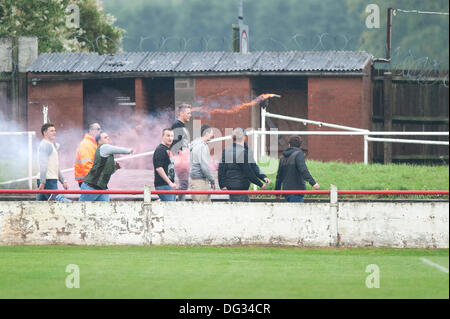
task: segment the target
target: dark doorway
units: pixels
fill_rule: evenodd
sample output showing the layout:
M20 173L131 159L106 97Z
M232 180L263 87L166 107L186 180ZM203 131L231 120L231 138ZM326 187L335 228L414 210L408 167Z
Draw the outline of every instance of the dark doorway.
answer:
M144 87L147 97L147 110L149 114L157 113L163 111L173 111L175 102L174 85L174 78L170 77L163 77L159 78L147 78L143 80Z
M266 111L271 113L307 119L308 118L307 95L307 77L267 76L262 77L256 77L252 79L252 88L255 96L266 93L278 94L282 98L272 98L262 103L260 107L266 107ZM272 118L266 118L266 130L270 130L270 128L276 128L280 131L300 131L307 130L307 126L301 123ZM289 136L284 135L280 135L278 146L279 154L288 147L288 140ZM302 147L307 153L308 141L307 136L302 136L303 141ZM266 150L269 151L270 143L269 135L266 135Z
M85 80L83 84L83 123L85 131L91 123L97 122L101 124L103 128L111 132L120 130L121 125L133 114L135 106L135 82L134 78L127 78L123 79L107 79Z

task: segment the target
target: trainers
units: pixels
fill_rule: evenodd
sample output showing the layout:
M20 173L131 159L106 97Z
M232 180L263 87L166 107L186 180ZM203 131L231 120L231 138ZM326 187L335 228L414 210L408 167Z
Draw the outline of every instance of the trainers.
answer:
M57 201L64 202L72 202L72 200L65 198L63 195L59 194L55 197L56 202Z

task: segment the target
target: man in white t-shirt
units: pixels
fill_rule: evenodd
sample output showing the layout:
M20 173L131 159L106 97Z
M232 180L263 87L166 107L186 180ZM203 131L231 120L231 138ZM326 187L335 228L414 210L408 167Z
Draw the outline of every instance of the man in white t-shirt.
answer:
M41 132L44 138L40 143L38 151L39 165L39 179L37 180L37 184L40 190L44 190L58 189L57 183L59 179L64 189L68 189L67 183L61 173L59 166L59 159L58 154L59 144L55 143L56 135L56 129L54 125L50 123L46 123L41 128ZM36 201L45 201L50 199L54 199L60 201L70 201L63 196L51 194L37 194Z

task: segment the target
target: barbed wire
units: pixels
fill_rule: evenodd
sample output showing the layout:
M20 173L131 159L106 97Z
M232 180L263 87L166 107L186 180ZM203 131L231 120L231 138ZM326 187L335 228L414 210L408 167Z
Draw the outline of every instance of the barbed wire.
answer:
M76 40L84 46L84 51L97 52L104 49L103 41L109 41L118 52L122 52L122 45L133 48L131 52L153 51L158 52L197 51L231 51L232 44L230 39L225 37L206 36L200 37L182 37L170 36L166 37L148 36L143 36L138 39L133 39L126 36L121 40L116 41L106 36L100 36L92 40L74 33L71 38ZM400 70L401 76L420 85L433 85L440 82L444 87L449 88L448 61L439 61L430 57L417 55L410 49L398 47L392 51L390 63L374 66L380 68L388 68L394 70ZM250 51L268 51L263 49L269 47L276 49L273 51L357 51L361 50L356 36L350 36L340 33L333 34L329 33L323 33L310 36L303 34L295 34L284 42L273 37L267 37L255 39L251 42ZM48 47L60 52L61 44L57 39L50 37L39 37L38 42L48 42ZM19 64L11 58L11 72L0 72L0 80L19 72ZM17 45L10 48L11 52L18 49ZM31 56L31 48L29 48Z

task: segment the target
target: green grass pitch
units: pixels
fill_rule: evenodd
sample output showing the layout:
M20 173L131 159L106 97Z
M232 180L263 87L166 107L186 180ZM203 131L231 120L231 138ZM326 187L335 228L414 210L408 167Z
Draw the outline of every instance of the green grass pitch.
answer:
M333 298L449 298L449 249L439 249L333 248L314 249L258 247L184 247L164 246L142 247L118 246L108 247L60 246L2 246L0 250L0 298L160 298L164 299L195 298L215 299L242 298L270 299ZM73 263L79 267L79 288L66 288L66 279L75 274L72 270L66 273L66 266ZM366 283L367 277L376 273L366 271L367 265L376 264L379 270L379 288L367 288ZM440 266L441 270L424 262L420 258L424 258Z

